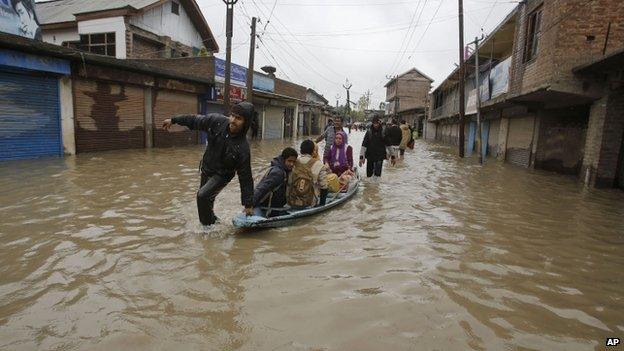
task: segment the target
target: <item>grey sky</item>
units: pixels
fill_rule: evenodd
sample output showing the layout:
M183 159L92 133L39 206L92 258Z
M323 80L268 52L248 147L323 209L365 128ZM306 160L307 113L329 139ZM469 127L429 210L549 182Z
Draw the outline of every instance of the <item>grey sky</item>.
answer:
M269 64L274 66L277 59L278 76L308 87L312 87L334 104L338 93L342 105L347 95L341 86L347 77L352 83L351 100L355 101L369 88L373 94L371 108L376 107L385 99L385 77L403 72L414 66L435 80L434 86L446 78L458 60L458 45L457 0L277 0L272 16L256 52L256 68ZM249 25L251 16L259 17L258 32L262 33L275 1L271 0L240 0L235 6L233 49L233 62L247 67L249 44ZM487 35L516 5L517 1L501 0L464 0L466 42L471 41L484 30ZM217 56L225 58L225 4L220 0L197 0L220 45L221 51Z

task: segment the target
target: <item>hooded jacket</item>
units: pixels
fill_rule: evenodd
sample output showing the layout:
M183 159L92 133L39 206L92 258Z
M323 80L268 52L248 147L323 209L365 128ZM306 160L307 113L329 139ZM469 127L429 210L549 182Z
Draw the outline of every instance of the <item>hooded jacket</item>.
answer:
M207 133L207 145L202 159L201 168L202 174L207 176L220 175L228 179L232 179L237 172L241 190L241 202L244 207L251 207L253 204L253 181L250 163L250 150L249 145L245 136L251 122L249 118L245 118L243 129L239 134L233 135L229 132L229 120L225 115L214 113L206 116L200 115L179 115L172 118L172 122L179 125L185 126L192 130L199 130Z
M386 144L384 139L382 130L381 125L376 132L372 126L366 133L364 137L360 151L360 157L364 157L370 161L383 161L386 157Z
M385 133L385 137L386 145L389 146L399 146L401 142L402 138L402 132L400 128L396 125L392 125L386 129Z
M254 207L264 206L266 207L279 208L286 205L286 188L290 171L286 168L284 160L282 156L278 156L272 160L269 170L255 188L253 199ZM272 198L271 196L271 192L273 192ZM269 202L269 198L271 198L270 204Z

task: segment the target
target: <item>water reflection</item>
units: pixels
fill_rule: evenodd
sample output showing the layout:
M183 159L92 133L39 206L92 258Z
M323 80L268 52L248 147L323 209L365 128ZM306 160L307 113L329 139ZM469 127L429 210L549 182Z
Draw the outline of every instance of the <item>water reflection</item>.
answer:
M303 220L290 228L238 233L228 222L240 209L238 183L233 181L218 198L217 214L224 220L208 231L198 223L194 200L198 181L197 166L202 151L200 147L106 152L66 158L3 163L0 167L0 349L170 349L182 346L186 349L302 349L406 349L546 349L565 350L600 348L605 337L624 332L622 295L624 259L620 252L624 238L624 196L623 192L588 190L569 178L492 162L481 168L472 159L457 160L446 147L419 141L401 166L385 168L381 183L365 182L358 196L336 210ZM260 174L273 156L292 141L252 142L254 172ZM357 132L349 139L357 146L363 135Z

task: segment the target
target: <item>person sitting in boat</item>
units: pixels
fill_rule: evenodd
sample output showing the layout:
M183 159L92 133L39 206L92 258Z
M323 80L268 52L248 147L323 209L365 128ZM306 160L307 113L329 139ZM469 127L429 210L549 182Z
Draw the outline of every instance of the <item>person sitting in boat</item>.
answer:
M343 131L338 131L335 136L334 142L329 151L324 154L324 161L327 167L338 177L340 186L340 191L346 191L347 188L350 181L354 175L353 168L353 149L348 143L347 134Z
M303 141L300 146L300 156L297 160L289 178L287 190L287 201L290 206L294 208L303 208L311 206L320 206L325 205L328 191L327 176L327 169L323 163L314 157L316 145L313 141L308 139Z
M353 170L353 149L348 143L347 135L344 131L340 131L335 134L334 142L330 149L324 154L324 162L329 169L339 177L345 172Z
M288 177L296 162L298 155L297 151L290 147L286 147L282 152L280 156L274 158L271 163L270 168L256 187L254 193L253 199L254 207L254 213L263 217L262 208L276 209L284 207L287 203L286 196ZM266 216L276 215L280 214L279 210L268 210Z

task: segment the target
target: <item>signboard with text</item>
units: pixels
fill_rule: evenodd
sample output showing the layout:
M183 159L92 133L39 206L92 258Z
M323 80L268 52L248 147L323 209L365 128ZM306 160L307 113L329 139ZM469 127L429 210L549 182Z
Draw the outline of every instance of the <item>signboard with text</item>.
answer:
M274 79L256 72L254 72L253 79L253 89L268 92L274 92L275 88L275 84ZM246 87L247 68L236 64L231 64L231 71L230 80L232 86ZM215 81L218 83L225 83L225 69L226 61L215 57Z

